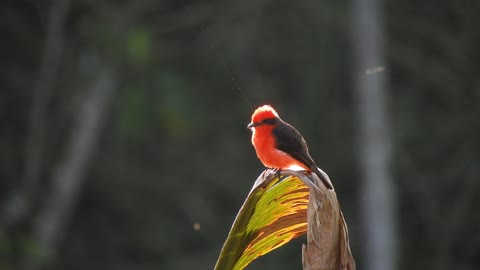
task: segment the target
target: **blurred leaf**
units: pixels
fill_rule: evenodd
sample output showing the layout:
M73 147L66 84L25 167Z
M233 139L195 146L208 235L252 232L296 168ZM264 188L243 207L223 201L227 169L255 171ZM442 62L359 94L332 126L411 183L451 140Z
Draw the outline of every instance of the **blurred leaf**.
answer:
M173 138L179 138L184 137L188 135L192 135L191 128L192 123L186 114L182 114L180 111L167 108L163 110L163 125L169 136Z
M136 90L132 89L124 93L120 101L120 115L119 120L120 127L122 134L129 136L135 136L143 133L144 130L147 125L147 99L144 91L140 90Z
M156 110L161 119L166 130L170 137L177 138L193 134L192 133L192 127L193 123L192 119L194 115L192 112L192 93L190 85L188 83L187 78L176 72L170 71L165 71L159 77L159 85L162 91L162 106L155 106Z
M291 240L306 233L307 226L307 207L309 196L309 188L298 178L294 176L270 177L264 172L258 179L237 216L217 261L215 269L243 269L255 259L287 243Z
M145 64L148 60L151 54L151 38L150 31L144 28L140 28L131 32L128 38L127 43L127 51L130 58L135 62L141 64Z
M0 257L6 258L11 252L11 244L5 233L2 228L2 230L0 230Z
M161 88L163 94L162 97L164 100L163 105L168 107L175 108L179 108L183 110L189 110L191 103L192 88L188 82L188 78L184 76L184 75L174 71L163 71L159 77L158 83Z

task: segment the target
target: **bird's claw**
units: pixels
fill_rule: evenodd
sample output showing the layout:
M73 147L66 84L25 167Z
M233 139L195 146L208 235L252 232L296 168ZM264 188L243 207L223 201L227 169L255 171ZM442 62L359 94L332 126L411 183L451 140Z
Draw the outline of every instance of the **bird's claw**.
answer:
M280 179L281 175L281 169L274 168L273 170L275 175L275 177Z
M265 171L266 172L268 171L266 170L271 170L275 176L275 177L280 179L281 175L281 169L273 168L271 168L267 167Z

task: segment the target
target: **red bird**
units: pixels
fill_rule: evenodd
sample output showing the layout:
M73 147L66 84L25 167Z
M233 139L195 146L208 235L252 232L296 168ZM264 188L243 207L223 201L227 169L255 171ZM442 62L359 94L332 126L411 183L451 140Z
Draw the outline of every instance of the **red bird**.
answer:
M267 168L271 168L279 170L284 170L296 166L300 167L310 172L314 172L328 189L332 190L333 188L331 184L319 170L315 163L309 154L307 145L304 139L298 131L292 126L281 119L273 107L265 105L256 109L252 116L251 122L247 127L252 130L252 143L260 160Z

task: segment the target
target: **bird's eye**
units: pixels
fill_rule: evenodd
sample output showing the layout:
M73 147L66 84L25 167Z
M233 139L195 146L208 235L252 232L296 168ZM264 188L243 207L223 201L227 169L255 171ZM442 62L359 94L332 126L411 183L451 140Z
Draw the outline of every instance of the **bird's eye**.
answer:
M271 125L275 125L276 123L276 119L274 118L267 118L269 119L265 119L261 122L264 124Z

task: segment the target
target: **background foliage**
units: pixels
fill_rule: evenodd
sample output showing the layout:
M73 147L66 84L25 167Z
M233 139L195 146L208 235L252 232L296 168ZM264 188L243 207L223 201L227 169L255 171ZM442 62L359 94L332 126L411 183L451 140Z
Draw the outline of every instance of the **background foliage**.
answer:
M333 179L349 228L353 255L361 269L364 246L358 203L363 199L356 156L355 97L353 93L351 38L351 3L346 1L291 1L283 0L205 1L173 0L101 1L84 0L58 1L5 0L0 2L0 122L0 202L1 206L0 249L0 269L21 269L25 258L35 258L39 248L32 237L41 206L50 195L53 175L63 160L78 110L94 76L99 62L112 68L116 89L99 133L99 139L64 230L58 240L58 252L47 269L212 269L235 215L262 168L255 155L246 126L253 108L266 102L276 106L283 119L295 125L303 134L317 163ZM389 104L394 138L394 172L399 211L399 269L477 269L480 265L480 219L476 209L479 204L480 142L480 77L478 66L480 37L477 1L400 1L387 0L384 4ZM251 269L301 269L300 239L252 264ZM39 145L41 149L38 169L28 168L28 159ZM24 192L29 206L23 211L11 199L18 192ZM194 223L200 224L200 230L193 230Z

